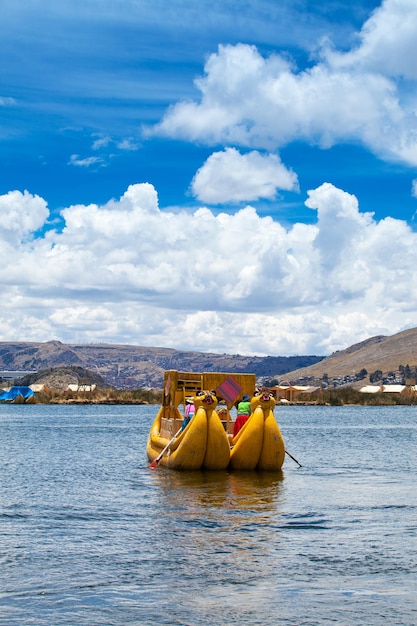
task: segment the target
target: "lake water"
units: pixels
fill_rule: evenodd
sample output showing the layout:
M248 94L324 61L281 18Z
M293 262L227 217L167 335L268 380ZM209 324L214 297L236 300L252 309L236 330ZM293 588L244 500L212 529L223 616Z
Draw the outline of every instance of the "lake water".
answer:
M146 438L157 407L0 405L0 625L10 626L18 624L42 626L155 625L165 624L186 626L233 625L321 626L326 624L415 626L417 622L417 492L416 487L417 407L280 407L275 410L289 451L302 465L301 469L287 456L280 475L249 473L178 473L163 469L149 470L145 452Z

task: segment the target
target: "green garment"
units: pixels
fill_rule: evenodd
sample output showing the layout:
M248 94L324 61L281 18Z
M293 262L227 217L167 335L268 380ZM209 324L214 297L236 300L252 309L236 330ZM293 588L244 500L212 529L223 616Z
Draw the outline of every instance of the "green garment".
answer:
M250 401L240 401L238 405L237 411L237 415L250 415L251 413L251 405Z

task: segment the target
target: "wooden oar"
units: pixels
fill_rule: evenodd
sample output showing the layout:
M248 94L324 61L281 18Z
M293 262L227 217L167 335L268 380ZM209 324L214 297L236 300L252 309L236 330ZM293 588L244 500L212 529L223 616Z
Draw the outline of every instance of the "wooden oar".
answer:
M296 460L298 459L294 459L296 458L290 454L286 449L285 452L285 453L293 460L300 466L298 467L302 467L302 465Z
M162 458L165 453L173 443L177 437L181 432L182 428L181 427L178 431L163 449L159 454L152 462L148 467L150 469L155 469L159 464Z

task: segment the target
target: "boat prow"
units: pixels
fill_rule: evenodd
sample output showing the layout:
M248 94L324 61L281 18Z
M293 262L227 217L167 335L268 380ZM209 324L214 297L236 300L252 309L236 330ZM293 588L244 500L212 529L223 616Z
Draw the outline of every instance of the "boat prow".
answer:
M258 462L257 469L264 471L276 471L281 469L285 459L285 443L280 429L273 412L275 405L275 399L267 392L257 396L252 403L258 404L256 411L262 410L264 417L264 435L262 448Z
M216 410L217 400L213 395L206 392L201 401L199 411L205 411L207 419L207 438L206 451L203 463L203 469L212 470L223 470L228 467L230 458L230 447L228 438L224 427ZM208 406L205 400L207 396L213 398ZM201 396L198 396L195 402L199 402Z
M246 470L254 470L257 466L263 443L264 419L262 411L255 410L237 434L232 440L232 445L230 455L230 465L231 469Z
M177 435L169 430L165 424L165 436L161 432L161 426L163 411L162 406L151 428L147 443L147 453L148 459L152 462L159 457L161 453L168 445L170 441L172 442L159 462L162 466L173 469L182 470L196 470L201 468L206 451L207 429L207 420L204 412L197 413L184 430L177 431ZM180 415L177 419L173 418L172 423L167 426L175 429L175 424L180 425L182 421Z

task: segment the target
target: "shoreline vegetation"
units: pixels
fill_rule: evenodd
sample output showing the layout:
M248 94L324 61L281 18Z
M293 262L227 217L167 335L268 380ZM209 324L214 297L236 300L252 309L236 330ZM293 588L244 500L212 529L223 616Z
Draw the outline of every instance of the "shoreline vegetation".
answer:
M294 404L306 404L323 406L327 405L332 406L354 405L363 406L376 406L417 405L417 393L410 388L406 388L400 393L389 393L380 391L376 393L365 393L351 387L347 386L333 389L319 389L313 393L307 394L300 393L297 398Z
M98 388L90 391L81 391L61 390L45 388L42 391L36 392L32 403L41 404L137 404L141 405L148 404L160 404L162 391L157 389L139 389L119 390L111 388L102 389Z
M36 393L31 403L42 404L118 404L157 405L161 404L162 389L140 389L120 390L112 388L101 389L97 388L91 391L82 391L60 390L46 388ZM372 394L363 393L349 386L328 390L319 389L315 392L306 394L300 393L293 402L286 402L284 406L300 406L304 405L331 406L355 405L364 406L380 406L417 405L417 393L407 387L402 393L392 393L380 392ZM276 407L279 411L280 403L278 399Z

